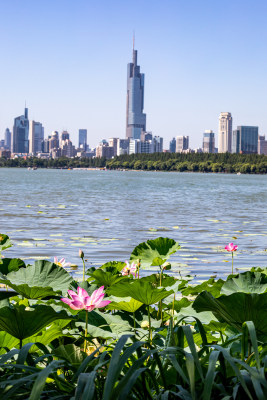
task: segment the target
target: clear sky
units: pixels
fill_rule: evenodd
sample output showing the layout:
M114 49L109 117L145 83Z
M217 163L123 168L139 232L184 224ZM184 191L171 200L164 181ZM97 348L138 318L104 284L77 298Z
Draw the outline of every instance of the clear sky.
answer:
M126 78L127 64L132 59L132 35L135 30L135 46L138 51L138 63L145 74L145 111L147 115L147 130L164 137L164 148L168 148L170 138L179 135L190 135L190 147L201 147L203 130L212 129L218 133L218 117L221 111L231 111L234 125L258 125L260 134L267 134L266 98L267 94L267 0L132 0L0 0L0 49L1 53L0 74L0 138L4 136L5 127L12 129L14 117L23 114L25 99L29 110L29 118L43 123L46 136L54 130L68 129L75 144L77 144L78 128L88 128L88 144L94 148L102 138L117 137L125 138L126 110Z

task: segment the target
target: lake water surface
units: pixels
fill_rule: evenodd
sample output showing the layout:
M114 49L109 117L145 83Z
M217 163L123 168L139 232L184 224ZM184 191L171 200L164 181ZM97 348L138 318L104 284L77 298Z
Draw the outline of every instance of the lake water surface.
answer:
M196 280L202 280L212 275L222 276L231 271L231 255L223 251L225 245L232 241L239 246L233 265L241 271L254 266L267 266L267 175L241 175L127 171L47 170L7 169L3 167L0 171L1 194L0 199L0 232L8 234L15 245L4 254L9 257L20 257L31 263L38 258L51 260L55 256L80 265L78 254L79 247L83 250L88 261L87 266L98 265L111 260L127 260L135 246L141 242L161 236L176 239L183 248L170 258L173 274L194 274Z

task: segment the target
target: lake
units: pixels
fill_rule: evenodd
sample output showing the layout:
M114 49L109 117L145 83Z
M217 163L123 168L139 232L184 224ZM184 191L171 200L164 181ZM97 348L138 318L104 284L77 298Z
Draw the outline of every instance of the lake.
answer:
M226 244L233 241L239 248L234 258L234 268L241 272L253 266L267 266L267 175L245 175L128 171L46 170L9 169L1 167L0 172L1 195L0 202L0 232L8 234L15 246L5 252L5 257L19 257L30 263L37 259L52 259L56 256L81 266L78 252L80 248L84 251L88 266L93 265L97 266L111 260L126 261L134 247L141 242L161 236L176 239L183 248L170 258L173 274L193 274L196 281L200 281L212 275L224 276L231 271L231 255L223 250ZM80 274L79 270L72 273Z

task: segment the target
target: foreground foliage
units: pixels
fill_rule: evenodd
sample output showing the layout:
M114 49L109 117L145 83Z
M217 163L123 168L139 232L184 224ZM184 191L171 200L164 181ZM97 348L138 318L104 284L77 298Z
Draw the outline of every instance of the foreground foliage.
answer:
M267 271L259 268L236 275L229 275L226 281L213 279L194 286L189 276L178 279L165 272L172 269L168 258L181 247L174 241L167 238L158 238L141 244L134 249L130 258L137 266L135 274L123 275L125 262L110 262L97 269L92 267L88 270L84 281L75 281L65 269L47 261L39 261L27 266L20 259L0 258L0 282L5 286L0 292L0 399L75 399L79 400L140 399L204 399L267 399L267 393ZM108 306L88 312L84 309L74 310L60 300L70 288L74 293L79 285L91 296L96 289L104 286ZM140 278L140 269L158 266L159 272ZM0 253L11 245L9 238L5 235L0 235Z

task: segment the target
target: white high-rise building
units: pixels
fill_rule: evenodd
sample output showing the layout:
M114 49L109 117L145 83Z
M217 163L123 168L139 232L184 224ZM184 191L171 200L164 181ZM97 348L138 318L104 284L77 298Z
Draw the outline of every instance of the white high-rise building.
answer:
M35 154L38 152L42 152L42 142L44 139L44 129L41 123L40 122L30 121L29 126L29 153Z
M230 112L221 112L220 116L219 117L219 121L218 142L218 153L224 153L228 152L231 153L232 149L232 117Z
M176 139L176 151L177 153L181 153L189 149L189 136L177 136Z

